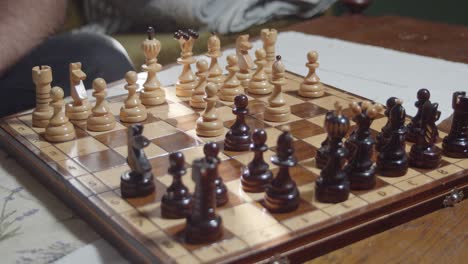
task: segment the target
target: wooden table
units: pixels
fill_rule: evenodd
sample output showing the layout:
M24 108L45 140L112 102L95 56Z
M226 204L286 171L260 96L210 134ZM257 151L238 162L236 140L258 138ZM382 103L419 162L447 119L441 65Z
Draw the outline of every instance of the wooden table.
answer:
M320 257L309 263L456 263L466 263L468 259L468 200L453 207L442 209L396 227L388 226L389 230L347 246ZM468 27L444 24L440 24L407 18L391 16L379 17L349 16L341 17L324 17L301 23L288 28L292 30L366 44L453 61L468 63ZM341 245L331 245L336 248ZM457 89L466 89L464 86Z

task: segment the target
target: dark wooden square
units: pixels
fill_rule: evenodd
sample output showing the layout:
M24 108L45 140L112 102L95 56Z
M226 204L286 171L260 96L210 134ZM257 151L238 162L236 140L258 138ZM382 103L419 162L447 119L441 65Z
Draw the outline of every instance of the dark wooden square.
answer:
M227 182L232 180L237 179L240 177L241 169L244 165L235 159L230 159L221 162L218 167L218 175L223 178L224 181Z
M305 184L313 182L317 179L319 175L317 175L298 164L298 165L289 168L289 172L292 179L296 182L297 186L301 186ZM277 173L279 172L279 168L275 168L271 170L273 174L276 178Z
M165 121L171 125L183 131L187 131L196 128L196 122L200 115L196 113L192 114L191 114L173 118L166 119Z
M102 134L95 136L95 139L108 146L111 148L114 148L122 146L127 145L127 138L128 134L126 129L122 129L114 131L108 133Z
M310 102L304 102L304 103L293 105L291 107L291 113L302 118L310 118L321 115L326 114L327 110L321 107Z
M153 175L156 177L162 176L166 174L170 164L169 159L169 155L162 155L164 156L159 156L151 159L149 160L151 164L152 168Z
M259 128L265 128L270 127L269 125L251 116L246 116L245 119L246 123L249 127L251 131L252 133L254 129ZM236 120L234 119L235 120L231 120L224 122L224 126L227 128L229 128L234 124Z
M178 132L173 134L157 138L152 140L152 142L169 152L172 152L187 148L193 146L198 145L200 142L186 134L182 132Z
M81 156L79 156L73 159L76 161L86 169L91 172L97 172L109 169L126 163L126 159L114 151L110 149Z
M312 158L316 156L316 148L302 140L297 140L293 142L294 151L294 155L298 161L301 161ZM277 147L272 147L271 150L276 153L277 151Z
M321 134L325 132L323 128L313 123L303 119L286 124L290 127L291 134L295 137L301 139L307 138L313 136Z

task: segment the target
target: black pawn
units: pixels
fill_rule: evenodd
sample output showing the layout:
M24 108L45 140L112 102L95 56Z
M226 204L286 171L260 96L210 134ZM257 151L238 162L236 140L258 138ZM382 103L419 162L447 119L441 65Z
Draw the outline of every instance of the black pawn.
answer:
M193 162L192 167L192 177L195 183L195 189L193 197L193 205L191 214L186 218L185 237L186 242L192 244L198 244L214 242L222 238L223 234L222 218L216 214L216 200L215 187L216 169L217 165L214 163L209 163L204 159L198 159Z
M383 114L387 117L387 121L385 125L382 127L381 132L377 134L376 139L375 149L378 151L382 150L381 149L383 145L384 146L389 136L390 120L390 113L391 109L395 106L398 99L399 98L393 97L391 97L387 100L386 105L386 109Z
M294 155L293 140L288 128L285 128L284 132L278 137L277 146L277 155L272 157L271 159L274 164L279 166L279 171L277 175L266 188L265 192L264 205L271 213L284 213L293 211L298 208L300 200L300 195L295 182L291 177L289 173L289 168L296 165L297 161Z
M232 111L236 116L236 120L227 133L225 137L224 144L224 149L231 151L248 151L250 147L251 141L250 130L249 126L245 123L245 116L249 113L247 108L248 104L248 97L242 94L235 97L234 102L235 106Z
M406 113L400 101L390 110L390 125L388 129L388 133L389 135L384 146L381 147L381 150L377 158L377 168L380 174L380 175L392 177L396 177L405 175L408 169L408 159L405 148L405 140L406 128L404 124Z
M348 199L350 188L350 184L346 172L343 168L345 158L348 156L348 151L344 146L342 140L348 131L350 124L348 118L341 114L341 107L335 104L336 112L331 112L330 116L325 123L325 129L327 132L329 140L329 157L327 162L315 184L315 194L317 201L324 203L335 203L342 202Z
M270 171L268 163L264 162L263 153L268 150L268 146L265 143L267 139L267 135L265 130L261 129L255 129L252 135L252 139L253 143L251 144L250 149L254 152L254 156L253 160L249 163L242 173L241 178L242 187L244 191L249 192L256 193L264 191L267 184L271 182L273 176L271 171Z
M454 92L452 99L452 107L454 110L451 127L449 134L444 138L442 146L444 154L450 157L457 158L468 158L468 98L465 92Z
M145 154L143 149L150 144L150 141L142 135L143 131L143 126L140 124L134 124L129 127L127 136L128 152L127 162L131 170L122 174L120 186L121 190L121 194L123 198L143 197L152 194L155 190L151 165Z
M410 166L421 168L430 169L438 167L441 162L441 149L435 145L438 138L438 131L436 123L440 116L440 111L438 111L438 104L436 103L432 104L429 100L422 106L421 117L421 126L415 130L417 136L416 138L416 142L411 148L409 155L409 162Z
M426 102L430 102L430 94L429 90L423 88L423 89L418 90L417 95L417 100L414 105L418 109L416 115L412 118L411 122L407 125L407 129L406 140L410 142L416 142L416 140L419 135L419 131L422 125L421 123L422 115L422 109L424 105Z
M218 144L214 142L211 142L204 145L204 149L205 159L207 163L214 164L216 165L216 175L215 179L216 193L216 203L218 207L223 205L227 203L228 201L228 193L227 188L222 179L219 175L218 172L218 166L220 162L219 157L218 159L219 149Z
M176 152L169 155L170 165L168 173L173 176L173 180L171 185L167 188L166 192L162 198L161 207L161 214L163 218L175 219L187 217L190 212L192 204L192 198L189 192L187 187L183 184L182 180L182 176L186 173L184 157L181 152Z

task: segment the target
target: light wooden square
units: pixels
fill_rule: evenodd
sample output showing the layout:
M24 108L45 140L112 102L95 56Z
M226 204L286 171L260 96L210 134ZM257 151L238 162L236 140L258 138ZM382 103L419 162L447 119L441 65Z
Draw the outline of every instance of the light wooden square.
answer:
M177 117L191 114L196 112L194 110L180 103L173 103L171 104L166 104L158 106L151 108L148 109L148 113L152 113L155 117L162 119L174 118Z
M167 153L168 152L155 144L151 143L144 149L145 155L146 153L147 158L151 159L152 158L163 155ZM124 157L127 157L128 155L128 146L126 145L120 147L114 148L115 151Z
M180 219L167 219L162 217L161 212L161 203L159 202L157 203L152 203L138 208L137 210L141 212L142 214L156 225L162 229L165 229L185 223L186 220L184 218Z
M339 102L342 106L344 110L345 109L349 107L349 105L350 101L344 99L334 95L329 95L331 96L327 96L315 99L312 99L311 102L312 103L328 110L334 110L335 108L334 106L335 102Z
M155 121L157 122L149 123L144 125L143 135L149 139L152 139L176 133L178 130L174 127L167 123L163 121Z
M463 159L465 160L461 160L456 163L456 165L461 167L465 169L468 169L468 159Z
M371 128L376 131L380 132L383 127L387 122L388 118L387 117L383 117L374 120L371 125Z
M460 163L460 161L465 161L468 159L462 160L464 159L454 158L449 157L445 156L442 156L442 160L444 160L452 164L455 163ZM459 164L456 165L460 166ZM462 165L461 167L463 167Z
M18 117L18 119L25 123L26 124L32 124L32 114L27 115ZM30 128L35 132L38 134L40 134L45 132L45 128L41 128L32 126Z
M315 124L321 127L325 126L324 125L325 118L325 114L321 115L320 115L310 118L306 119L306 120Z
M382 176L377 173L377 176L384 181L391 184L395 184L395 183L410 179L411 178L420 174L422 174L421 173L411 168L409 168L406 174L402 176L398 177L388 177Z
M239 197L239 198L245 202L251 202L255 200L259 200L263 198L265 194L263 193L265 192L255 193L249 193L245 192L242 188L242 185L240 179L236 179L225 183L226 186L229 191Z
M300 164L300 165L317 175L320 175L321 170L316 167L316 160L315 158L311 158L311 159L304 160L298 163Z
M41 148L41 150L44 154L50 158L55 161L59 161L67 159L67 157L65 154L55 147L51 145L47 147Z
M367 205L367 202L362 199L361 200L359 197L349 198L348 200L341 203L335 204L331 206L321 209L325 212L332 216L336 216L362 207Z
M122 214L122 216L130 225L141 233L143 234L147 234L158 231L160 230L150 221L143 215L138 212L139 211L133 211Z
M317 149L321 147L321 143L327 138L327 134L326 133L322 133L324 134L321 134L310 137L303 139L306 142L310 144L316 148L318 148Z
M278 129L273 127L263 129L266 131L267 135L267 139L266 143L269 148L277 146L277 141L280 134L281 136L282 131Z
M190 254L191 255L186 255L178 257L177 258L176 260L175 260L177 264L195 264L202 263L199 260L192 255Z
M194 129L186 131L186 135L187 134L196 139L205 143L212 142L216 142L223 141L228 130L227 128L223 127L223 132L220 136L214 137L203 137L199 136L196 134L196 130Z
M29 127L28 126L17 119L10 119L5 122L9 125L9 126L19 134L23 136L32 135L38 134Z
M433 181L435 180L425 175L419 175L417 176L412 178L405 181L400 182L395 184L396 187L405 191L424 185Z
M251 231L240 236L249 246L253 246L259 244L274 240L274 239L284 235L286 235L290 232L287 228L282 225L278 223L279 224L274 224L270 226L259 229L256 229ZM255 219L257 218L252 218Z
M292 122L297 121L303 119L291 113L290 116L289 120L288 120L284 122L272 122L264 120L263 122L271 126L278 127L286 124Z
M294 105L304 103L304 100L300 100L302 99L290 95L285 93L283 93L283 99L285 100L286 104L287 105L291 106ZM265 96L258 99L260 100L267 103L268 106L268 101L270 96Z
M383 187L369 192L361 195L359 197L365 200L370 203L373 203L387 198L398 194L402 192L401 190L391 185L388 185Z
M192 251L192 255L193 254L199 258L203 262L208 262L220 258L222 258L227 255L235 253L244 249L249 246L244 242L238 238L234 237L234 238L221 241L217 243L214 243L196 250Z
M106 150L109 148L103 144L92 137L86 137L75 140L58 144L56 146L62 151L66 154L71 157L75 157L93 153Z
M224 227L236 235L239 236L250 233L256 230L260 230L278 223L275 219L268 214L252 204L248 203L245 203L240 205L218 211L218 213L222 218L224 223ZM261 221L253 221L253 219L261 219Z
M108 103L109 111L109 112L113 114L111 115L118 116L120 115L120 110L124 105L124 101L120 102L112 102Z
M463 170L463 169L453 164L451 164L426 173L424 174L435 179L439 179L447 177Z
M66 160L62 160L55 162L59 165L74 177L82 175L89 173L88 172L74 161L70 159L64 159Z
M147 235L147 237L153 241L160 249L170 257L175 259L185 255L189 255L190 253L179 243L175 241L166 235L163 231L158 231Z
M120 187L120 178L123 173L130 170L130 169L127 165L123 165L118 167L112 168L107 170L94 173L95 176L109 187L112 189L115 189Z
M95 136L111 132L115 131L120 130L126 129L126 127L121 124L122 123L116 122L116 124L114 128L114 129L108 131L96 132L88 130L86 130L89 135L94 136Z
M98 196L103 202L117 213L120 214L124 212L135 210L133 207L115 193L113 191L109 191L101 194L98 194Z
M236 114L235 116L232 112L233 109L231 107L225 106L223 106L216 109L218 116L218 118L222 120L223 122L233 120L237 119L236 118Z
M314 210L316 211L308 212L306 213L286 220L281 223L293 231L295 231L306 228L313 225L324 221L330 218L330 216L325 213L324 212L319 210Z
M88 174L86 175L85 175L77 177L76 178L79 182L96 194L102 193L110 190L109 189L107 186L94 176L89 174Z

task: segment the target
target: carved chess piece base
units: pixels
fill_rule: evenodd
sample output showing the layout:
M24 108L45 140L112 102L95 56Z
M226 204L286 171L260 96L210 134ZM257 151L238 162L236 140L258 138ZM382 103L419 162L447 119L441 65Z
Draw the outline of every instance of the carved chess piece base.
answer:
M350 186L349 181L344 181L340 183L332 185L324 184L322 178L318 178L315 183L315 194L317 201L324 203L337 203L345 201L348 199Z
M207 137L216 137L222 135L224 131L222 122L218 120L214 121L212 121L204 122L202 117L201 117L197 120L196 129L196 133L198 136Z
M314 98L320 97L324 95L324 87L322 83L314 84L308 84L302 83L298 92L299 95L303 97Z
M350 188L353 190L368 190L374 188L376 184L376 178L375 174L376 170L375 166L371 166L370 169L358 172L359 171L350 172L349 171L348 176L350 183Z
M143 197L152 194L155 190L155 186L152 177L148 178L149 179L144 178L138 182L133 179L138 177L130 172L125 172L121 177L121 184L120 182L121 190L121 196L124 198L128 198Z
M406 159L393 160L377 159L377 166L379 174L383 176L392 177L397 177L402 176L406 174L408 169L408 160Z
M146 90L141 91L140 95L140 99L143 105L154 106L163 104L166 102L165 93L161 88L157 88L156 90L150 91L144 91Z
M428 169L432 169L438 167L441 162L441 153L442 153L441 149L436 146L435 145L429 148L423 149L418 149L415 143L411 148L409 155L409 165L413 167Z
M176 96L183 97L190 97L192 94L192 92L196 85L196 82L194 81L192 82L185 83L177 82L176 85Z
M224 141L224 149L230 151L248 151L250 148L251 138L250 140L250 135L240 136L226 135L226 137Z
M63 142L75 139L76 135L75 130L72 123L68 122L67 123L57 126L53 126L49 124L44 134L46 140L50 142Z
M192 95L190 102L190 106L193 108L198 109L205 109L207 104L206 103L203 99L204 95L196 96Z
M122 122L131 123L135 123L142 122L147 119L147 112L144 106L142 105L132 108L128 108L122 107L120 113L120 119Z
M285 213L293 211L297 209L299 205L300 200L300 196L297 188L293 188L287 192L279 193L271 188L271 189L267 189L264 201L265 205L269 212L274 213ZM275 193L269 194L269 190Z
M53 114L53 111L51 107L50 110L45 112L41 112L35 111L33 112L32 123L33 127L46 128Z
M116 124L114 116L110 113L105 114L107 115L99 116L92 116L88 118L87 123L87 130L92 131L99 132L108 131L114 129Z
M456 158L468 158L468 139L464 138L456 138L452 139L447 136L443 140L443 154L449 157Z
M67 104L66 107L66 114L70 121L72 123L77 126L81 128L86 128L88 118L91 113L91 105L87 102L80 106L75 106L71 103Z
M166 199L163 195L161 206L161 215L163 218L172 219L177 219L184 218L190 214L192 206L191 197L184 197L183 199L177 200Z
M266 167L266 171L259 175L256 175L255 178L252 177L249 170L246 168L243 172L241 176L241 181L242 187L245 192L253 193L257 193L264 192L266 187L271 181L273 179L273 175L271 171L267 168Z
M204 221L199 223L196 225L193 223L189 223L190 219L191 218L187 218L187 223L185 231L185 238L186 242L192 244L209 243L217 241L223 236L222 220L220 216L216 215L216 216L213 220L208 222Z
M267 106L265 109L264 118L266 121L275 122L285 122L289 120L290 118L290 108L287 104L283 106L277 107L271 107Z
M257 82L253 82L255 81L250 82L248 92L252 94L262 95L269 94L272 92L272 87L266 79L265 81Z

